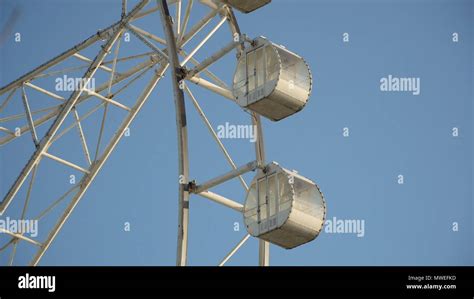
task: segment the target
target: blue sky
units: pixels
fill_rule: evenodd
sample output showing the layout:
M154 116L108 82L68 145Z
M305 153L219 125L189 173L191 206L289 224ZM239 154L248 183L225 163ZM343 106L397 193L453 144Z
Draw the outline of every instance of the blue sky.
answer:
M242 31L252 38L262 35L304 57L312 69L314 89L309 103L300 113L276 123L264 119L264 131L267 160L277 162L317 182L326 197L328 218L364 220L364 236L323 232L315 241L292 250L271 246L271 265L474 265L472 176L473 24L473 1L451 0L421 1L275 0L269 5L248 15L236 13ZM176 134L171 83L165 76L131 127L130 136L123 139L43 259L41 265L173 265L175 261L177 213L177 179ZM23 1L1 0L0 26L4 26L15 5L21 11L10 36L0 47L0 86L4 85L117 20L120 15L120 1ZM192 196L190 210L189 265L216 265L246 233L241 215L202 198ZM201 182L229 170L228 165L188 100L191 176ZM233 103L196 86L190 86L215 129L224 123L249 124L249 116ZM0 191L3 196L33 149L29 135L0 148ZM46 165L35 189L35 204L50 202L69 186L69 172L52 163ZM420 78L420 96L407 92L381 92L380 79L389 76ZM222 140L239 166L253 159L253 144L246 140ZM230 261L228 265L257 265L258 241L251 238ZM229 30L225 25L196 58L203 59L230 41ZM222 63L217 64L211 69L230 84L235 65L235 54L229 54ZM243 203L245 195L237 180L214 190ZM81 149L76 137L65 137L61 154L80 154ZM136 24L161 33L158 13ZM133 36L130 43L122 43L125 51L147 51ZM16 258L19 264L30 261L32 251L22 246ZM198 20L207 11L197 3L190 22ZM100 118L93 118L86 129L91 131L100 124ZM18 217L19 204L2 216ZM21 98L17 96L10 109L22 109ZM14 43L13 32L22 33L22 42ZM92 58L98 48L83 52ZM124 232L124 222L130 222L131 231ZM459 136L452 137L453 126L459 129ZM0 260L4 265L9 257L2 253ZM349 42L343 42L343 33L349 33ZM404 175L404 184L398 184L398 175ZM349 137L342 136L345 126L349 129ZM234 231L234 222L240 223L240 231ZM458 42L453 42L453 33L458 33ZM138 84L130 93L141 91ZM8 239L0 235L1 245ZM453 232L453 223L457 223L458 230Z

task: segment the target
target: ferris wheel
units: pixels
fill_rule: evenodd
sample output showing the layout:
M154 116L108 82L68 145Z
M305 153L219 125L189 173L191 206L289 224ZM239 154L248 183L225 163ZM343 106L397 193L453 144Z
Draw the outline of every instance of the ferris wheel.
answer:
M116 22L15 80L0 89L0 149L20 139L28 139L31 146L31 154L0 202L0 215L25 220L42 221L48 217L56 217L46 235L34 238L22 232L0 227L0 233L9 238L1 244L0 251L8 255L8 265L15 265L15 255L20 248L32 254L30 265L38 265L86 192L167 71L170 75L174 97L178 152L178 213L176 266L187 265L189 226L189 201L191 196L201 196L242 214L247 233L218 264L223 266L251 236L259 239L259 265L269 265L269 243L290 249L314 240L322 230L326 214L326 204L322 193L316 183L292 170L285 169L277 163L266 160L261 116L273 121L280 121L302 110L310 98L312 79L309 67L302 57L262 36L251 38L241 32L233 9L248 14L270 3L270 0L186 0L142 0L129 10L128 1L122 0L122 17ZM256 130L255 153L245 165L237 165L222 142L191 89L194 84L232 102L250 115L249 121ZM231 170L203 183L189 176L188 127L185 97L192 103L229 165ZM59 195L53 199L53 192L34 198L34 188L39 184L53 184L53 170L63 174L65 170L74 173L71 186L54 186ZM226 197L210 190L233 179L238 180L247 194L244 203ZM209 69L231 53L235 53L235 65L231 68L233 79L231 86ZM228 30L227 41L220 39L221 49L210 51L202 61L195 57L218 31ZM149 18L162 24L148 31L140 27L139 21ZM138 47L126 50L125 38L134 37L145 51L140 52ZM191 17L196 10L207 12L194 23ZM255 177L250 183L242 175L255 171ZM64 150L65 143L71 146L73 141L78 150ZM138 87L140 93L133 95L130 89ZM41 167L47 167L47 173L41 173ZM48 98L43 101L34 101L40 97ZM75 77L80 80L68 80Z

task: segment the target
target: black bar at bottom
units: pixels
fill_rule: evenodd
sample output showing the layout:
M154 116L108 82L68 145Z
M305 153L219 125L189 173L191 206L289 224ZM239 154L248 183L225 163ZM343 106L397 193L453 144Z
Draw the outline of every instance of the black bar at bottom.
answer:
M245 298L251 295L273 296L291 294L291 298L346 297L346 298L374 296L379 298L394 297L405 297L474 298L474 267L267 267L263 268L249 267L190 267L184 268L166 267L0 267L0 299L18 297L25 298L36 295L56 297L115 297L119 295L134 298L151 295L174 294L188 297L205 296L216 296L223 298L229 295ZM54 292L51 285L54 275Z

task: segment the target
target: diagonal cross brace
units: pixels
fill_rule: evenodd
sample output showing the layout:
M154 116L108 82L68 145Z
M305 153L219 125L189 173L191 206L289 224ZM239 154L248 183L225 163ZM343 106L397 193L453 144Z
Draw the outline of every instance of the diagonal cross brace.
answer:
M51 144L53 138L74 106L75 106L81 95L84 90L82 88L73 92L68 100L59 113L57 117L45 135L41 140L37 148L21 172L19 176L11 187L3 200L0 204L0 215L2 215L9 205L34 167L40 160ZM128 21L144 7L148 2L148 0L142 0L128 15L119 22L108 40L85 73L83 77L88 82L93 76L116 41L119 37L122 30Z

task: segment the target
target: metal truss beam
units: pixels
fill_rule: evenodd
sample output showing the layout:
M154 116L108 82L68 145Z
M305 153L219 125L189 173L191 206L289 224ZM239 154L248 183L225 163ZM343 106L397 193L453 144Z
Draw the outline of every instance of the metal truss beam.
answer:
M225 182L248 172L253 171L258 168L264 167L256 161L252 161L236 169L217 177L197 186L190 191L196 193L200 193Z
M9 190L0 205L0 215L2 215L7 208L18 191L33 168L39 161L50 145L53 138L68 115L71 110L76 104L84 89L81 89L74 91L67 102L62 106L58 115L49 129L38 145L36 150L21 172L19 176ZM111 35L82 78L88 83L94 75L120 34L127 21L142 9L149 0L142 0L122 21ZM33 76L47 68L36 68L36 71L30 72L28 76ZM8 91L9 86L14 86L18 80L17 80L2 90Z
M176 39L173 30L172 23L172 19L169 12L168 5L166 0L157 0L157 3L160 8L160 13L163 30L166 36L168 56L172 74L172 80L175 103L178 144L178 167L179 175L187 181L189 178L189 166L188 153L187 126L184 97L183 91L180 87L181 80L183 79L180 73L180 65L177 52ZM179 194L178 199L178 233L177 256L176 264L179 266L185 266L187 262L187 246L188 236L189 214L189 192L185 190L187 184L180 183L178 190Z
M57 222L45 241L32 260L31 265L36 266L57 235L60 230L71 214L104 164L124 134L125 131L130 125L149 97L151 93L156 86L166 70L168 66L164 66L158 71L154 75L139 97L129 113L113 136L110 142L99 159L89 168L89 173L82 178L80 184L80 190L75 195Z

